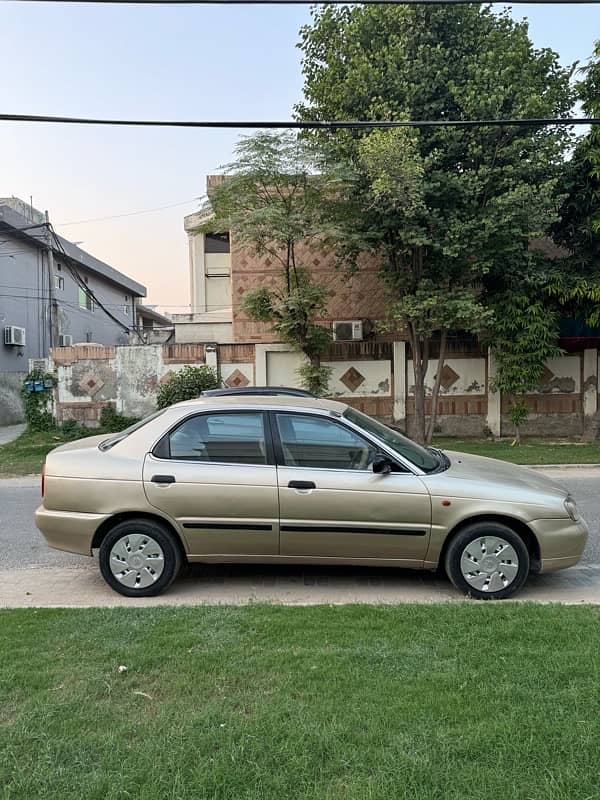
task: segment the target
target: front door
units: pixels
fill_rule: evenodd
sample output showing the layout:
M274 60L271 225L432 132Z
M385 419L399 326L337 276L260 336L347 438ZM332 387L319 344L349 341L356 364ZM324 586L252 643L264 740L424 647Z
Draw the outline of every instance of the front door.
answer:
M370 465L378 449L339 420L312 414L278 412L273 414L273 426L278 454L278 473L280 512L280 555L320 559L395 560L409 566L420 566L426 556L431 526L431 508L430 497L425 486L418 476L408 472L393 472L389 474L374 474Z
M277 479L270 440L266 435L266 416L261 411L209 412L188 417L166 436L144 461L144 487L149 502L177 521L182 528L191 556L231 557L249 555L277 555L279 551Z

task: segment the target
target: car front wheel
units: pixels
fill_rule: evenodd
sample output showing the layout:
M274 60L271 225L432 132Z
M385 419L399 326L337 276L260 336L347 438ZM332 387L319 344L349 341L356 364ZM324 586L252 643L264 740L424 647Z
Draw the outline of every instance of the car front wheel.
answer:
M178 574L181 564L181 554L172 534L160 523L145 519L131 519L118 524L106 535L101 544L99 555L100 571L106 582L116 591L125 596L132 597L156 596L164 591L172 582Z
M504 599L512 595L520 589L529 574L530 564L529 552L521 537L506 525L494 522L481 522L470 525L457 534L451 542L446 553L445 566L447 574L456 588L476 599Z

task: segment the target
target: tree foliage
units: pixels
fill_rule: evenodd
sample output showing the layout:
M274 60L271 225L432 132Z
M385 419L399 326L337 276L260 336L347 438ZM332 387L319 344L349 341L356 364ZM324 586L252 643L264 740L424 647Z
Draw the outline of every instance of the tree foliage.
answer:
M260 132L253 136L243 138L237 146L235 160L224 168L228 179L212 193L209 202L210 219L206 224L206 229L232 231L236 247L245 247L260 256L268 255L280 266L280 278L275 286L261 286L247 292L242 299L242 309L252 319L269 323L282 339L305 355L308 363L301 369L300 376L306 388L318 394L325 393L330 372L321 365L321 356L330 339L328 332L314 321L326 313L328 297L325 287L313 280L305 255L309 246L315 244L322 250L331 234L331 223L325 212L326 200L336 192L334 178L320 169L319 158L314 145L290 132Z
M196 367L187 365L180 371L174 374L159 387L157 395L157 408L162 409L181 401L198 398L202 391L217 388L219 384L218 377L212 368L206 365Z
M425 378L434 340L439 341L438 379L444 364L446 333L453 328L477 331L490 324L492 300L519 286L523 277L540 269L541 256L528 248L529 240L544 235L556 218L557 183L569 132L532 126L525 128L487 126L471 129L449 128L365 132L315 133L335 165L343 188L336 196L343 231L339 247L345 258L366 250L377 256L390 291L393 315L407 331L413 354L417 438L429 442L435 419L425 422ZM313 22L301 30L306 102L296 107L299 117L321 119L472 119L566 116L571 106L570 69L562 68L554 51L533 49L526 25L484 7L410 7L360 6L315 9ZM432 400L434 418L440 382L436 380Z
M577 144L572 159L566 163L561 188L565 198L560 209L559 220L553 230L554 239L558 245L565 249L565 256L555 264L548 281L548 294L562 304L571 315L582 317L589 326L600 326L600 130L595 126ZM600 116L600 42L596 45L595 56L583 70L584 78L578 85L579 95L588 116Z
M530 411L525 396L538 386L547 359L558 356L561 352L557 344L559 316L557 311L549 309L543 294L537 292L537 299L533 299L534 291L512 291L496 297L497 311L493 327L493 337L490 342L496 361L496 375L493 381L493 388L510 396L510 417L516 432L515 442L520 442L520 427L527 419Z

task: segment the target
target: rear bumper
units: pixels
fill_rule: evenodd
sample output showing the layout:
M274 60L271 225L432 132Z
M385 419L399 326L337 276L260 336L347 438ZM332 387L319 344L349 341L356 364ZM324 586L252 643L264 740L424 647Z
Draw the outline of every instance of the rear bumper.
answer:
M35 523L51 548L89 556L92 555L92 541L96 531L103 521L107 519L109 515L73 512L55 511L46 510L42 504L35 513Z
M581 517L577 522L567 519L548 519L536 520L528 524L536 535L540 548L541 562L539 572L550 572L573 566L579 562L588 539L589 530L585 521Z

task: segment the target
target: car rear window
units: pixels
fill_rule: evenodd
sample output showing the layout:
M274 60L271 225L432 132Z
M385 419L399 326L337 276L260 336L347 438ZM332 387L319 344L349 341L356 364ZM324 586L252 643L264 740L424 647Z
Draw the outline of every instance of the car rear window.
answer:
M146 417L125 429L102 441L98 446L100 450L104 452L109 450L117 444L125 439L130 435L161 415L166 411L162 409Z

